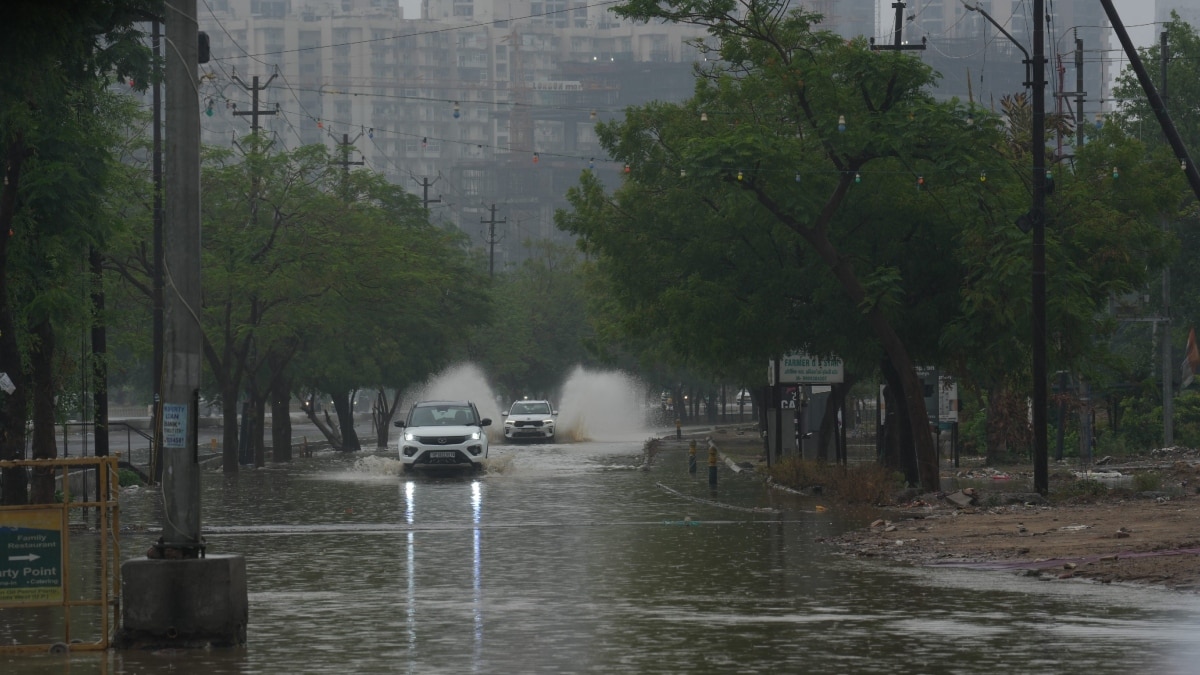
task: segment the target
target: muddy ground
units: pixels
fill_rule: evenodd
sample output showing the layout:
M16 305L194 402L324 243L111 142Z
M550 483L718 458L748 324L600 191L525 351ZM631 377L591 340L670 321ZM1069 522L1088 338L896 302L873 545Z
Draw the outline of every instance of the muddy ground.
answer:
M1117 460L1102 458L1088 473L1068 463L1051 465L1049 499L1022 490L1032 484L1030 466L985 468L980 460L965 460L958 469L942 468L943 484L971 484L966 493L959 491L911 496L882 508L881 516L871 526L823 541L846 555L894 560L919 565L1006 570L1055 579L1087 579L1092 581L1152 584L1188 592L1200 592L1200 451L1183 448L1167 448ZM737 456L737 444L727 436L718 439Z

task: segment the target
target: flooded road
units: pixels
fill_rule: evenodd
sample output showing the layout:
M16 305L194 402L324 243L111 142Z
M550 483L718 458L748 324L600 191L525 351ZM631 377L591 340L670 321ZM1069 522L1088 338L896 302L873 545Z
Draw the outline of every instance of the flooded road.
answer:
M721 469L719 489L709 489L706 466L689 475L685 449L667 447L644 471L641 440L615 442L492 447L488 474L459 477L401 477L395 454L325 455L226 478L219 470L203 472L203 522L210 553L237 553L246 556L250 607L247 647L240 650L19 656L0 655L0 672L25 673L293 673L510 673L581 672L676 673L734 672L929 673L1194 672L1199 658L1200 598L1151 589L1046 582L1004 573L917 569L853 560L831 554L817 539L869 521L875 514L819 511L816 502L768 491L760 481ZM123 538L122 553L138 557L158 536L161 497L152 489L122 494L122 524L152 529Z

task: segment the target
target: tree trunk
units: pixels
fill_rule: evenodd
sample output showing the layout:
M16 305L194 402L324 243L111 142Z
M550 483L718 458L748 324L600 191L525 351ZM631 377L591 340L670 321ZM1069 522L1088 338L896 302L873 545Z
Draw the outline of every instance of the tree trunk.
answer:
M265 419L266 395L261 396L253 396L251 400L251 418L252 422L249 441L253 450L255 468L263 468L265 464Z
M94 410L93 416L95 447L95 457L105 457L109 455L109 434L107 372L107 346L106 337L104 279L101 254L97 248L91 248L89 259L92 276L91 280L92 318L91 340Z
M334 407L342 440L341 450L345 452L356 452L362 449L354 426L354 420L351 402L352 392L345 390L331 392Z
M277 382L271 396L272 434L272 462L277 463L291 462L293 458L292 447L292 429L290 417L290 383Z
M17 193L23 161L29 152L24 145L22 136L18 134L8 145L4 158L5 174L0 190L0 372L6 373L16 388L10 395L0 390L0 460L25 460L29 395L29 380L23 368L13 312L10 304L7 266L9 245L12 239L8 234L13 223L17 206ZM28 503L28 470L24 467L0 470L0 491L3 497L3 505L23 505Z
M908 407L902 393L901 375L890 360L885 358L882 364L882 371L887 382L888 403L887 407L889 432L896 463L890 466L903 471L906 482L910 485L919 485L928 490L921 480L921 474L913 442L913 430ZM928 432L928 420L922 415L921 426ZM923 395L920 406L924 408Z
M1032 446L1032 430L1030 424L1026 399L1006 381L998 385L989 392L986 424L987 448L987 464L994 465L1001 462L1010 454L1026 453Z
M53 357L55 345L53 329L48 320L43 320L33 330L36 341L31 350L30 357L34 381L33 402L33 459L55 459L57 455L55 435L55 390L53 378ZM53 470L39 467L34 469L31 484L31 503L38 504L54 503L55 494L55 475Z
M342 447L342 442L338 428L331 424L328 413L322 407L318 410L320 405L315 396L310 396L305 405L305 411L309 421L313 423L329 443L335 451L341 451Z
M236 390L232 391L227 386L222 388L222 398L221 402L222 416L222 465L224 474L229 475L239 473L239 447L238 442L239 434L238 395Z
M1002 387L998 386L988 391L985 426L985 440L986 444L985 459L986 466L994 466L999 464L1005 449L1003 416L1004 418L1004 409Z
M390 427L399 403L400 393L397 389L390 403L385 389L380 388L377 393L375 405L372 412L374 426L376 431L377 447L383 449L387 447L390 439Z

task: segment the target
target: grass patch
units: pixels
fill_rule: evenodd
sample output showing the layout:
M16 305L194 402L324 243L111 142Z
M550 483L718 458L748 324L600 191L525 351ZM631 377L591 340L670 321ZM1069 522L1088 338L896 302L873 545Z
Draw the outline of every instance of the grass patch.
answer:
M1132 478L1132 489L1136 492L1158 491L1162 488L1163 478L1160 473L1151 471L1152 472L1135 473Z
M1110 487L1099 481L1086 479L1071 482L1063 485L1050 493L1052 501L1066 503L1093 503L1110 495Z
M862 463L849 466L791 458L772 466L767 472L775 483L797 490L816 490L847 503L876 505L893 503L895 494L904 486L903 475L875 463Z

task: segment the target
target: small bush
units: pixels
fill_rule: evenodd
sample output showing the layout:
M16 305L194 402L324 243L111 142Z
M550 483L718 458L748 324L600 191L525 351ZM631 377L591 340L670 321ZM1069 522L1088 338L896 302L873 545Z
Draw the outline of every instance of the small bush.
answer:
M798 490L807 490L818 486L825 493L847 503L880 504L893 502L893 496L904 484L902 475L875 463L862 463L844 467L840 465L792 458L779 463L769 469L768 474L776 483Z
M1109 494L1110 490L1105 484L1099 481L1086 479L1069 483L1051 494L1056 501L1069 502L1092 502Z
M128 469L120 469L118 473L118 481L120 487L139 486L143 484L143 482L137 473Z
M1161 489L1163 481L1161 474L1157 472L1146 472L1133 474L1132 487L1135 492L1157 491Z

